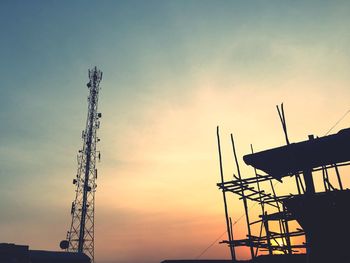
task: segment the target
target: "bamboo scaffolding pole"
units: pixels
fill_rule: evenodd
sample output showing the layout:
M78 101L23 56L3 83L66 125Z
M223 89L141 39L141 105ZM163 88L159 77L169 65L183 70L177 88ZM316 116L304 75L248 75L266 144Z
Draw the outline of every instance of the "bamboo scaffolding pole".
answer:
M229 244L230 252L233 263L236 260L234 247L233 244L233 232L230 226L228 211L227 206L226 194L225 189L222 189L223 199L224 203L225 217L227 229L228 238L230 243ZM224 183L224 175L222 161L221 147L220 143L219 126L217 126L217 138L218 148L219 158L220 172L221 182Z
M248 230L248 236L249 242L251 238L251 231L249 218L249 214L247 202L247 198L245 196L244 190L242 187L242 191L241 193L245 211L247 228ZM236 165L236 166L239 179L240 181L242 178L238 161L235 146L232 132L231 134L231 138L232 148ZM254 248L251 242L250 241L249 244L252 259L254 259L255 254L254 253Z

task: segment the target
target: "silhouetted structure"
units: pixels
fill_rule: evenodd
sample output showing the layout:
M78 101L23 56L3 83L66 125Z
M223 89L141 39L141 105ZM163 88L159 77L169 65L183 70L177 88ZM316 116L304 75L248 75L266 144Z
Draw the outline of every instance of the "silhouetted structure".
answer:
M20 263L90 263L90 258L83 253L63 252L46 251L36 250L29 250L29 246L23 245L19 245L4 243L0 243L0 263L9 263L13 262Z
M350 129L344 129L335 134L318 138L310 135L308 140L297 143L289 143L282 104L282 112L278 108L286 138L287 145L255 153L245 155L243 159L247 165L253 166L255 175L251 177L243 178L240 172L234 141L231 133L232 148L238 175L233 174L233 180L225 181L223 175L219 130L217 132L221 177L221 182L217 186L223 191L226 221L228 230L228 239L221 242L229 245L233 259L235 259L235 248L239 246L249 247L252 259L267 253L273 261L277 252L293 256L299 253L306 253L307 261L312 263L327 262L350 262L350 255L347 250L349 242L350 230L350 214L347 207L350 201L350 193L348 189L344 190L341 178L341 171L346 172L346 166L350 166ZM243 239L235 239L232 227L232 221L228 213L226 196L229 192L239 196L243 203L247 227L247 236ZM275 184L284 180L286 178L294 178L296 193L277 195L275 189ZM259 204L261 212L259 219L252 222L248 202ZM257 224L261 225L254 235L253 226ZM323 190L315 183L315 177L321 183Z
M259 256L255 258L253 259L255 260L238 260L233 262L242 263L306 263L306 259L305 255L300 254L298 255L276 255L272 257L268 256ZM165 260L160 263L232 263L232 260L225 260L213 259L209 260L204 259L200 260Z
M100 126L100 118L103 116L97 111L98 103L99 85L102 79L102 72L95 67L89 71L89 81L87 85L89 90L88 103L88 112L85 130L82 133L83 147L78 154L78 166L76 178L73 179L73 182L76 186L76 196L74 202L72 202L71 210L72 220L70 229L67 234L67 240L62 241L60 245L62 249L72 252L86 253L94 263L94 218L96 183L97 176L96 159L100 160L100 152L96 151L96 146L99 139L96 134L98 129Z

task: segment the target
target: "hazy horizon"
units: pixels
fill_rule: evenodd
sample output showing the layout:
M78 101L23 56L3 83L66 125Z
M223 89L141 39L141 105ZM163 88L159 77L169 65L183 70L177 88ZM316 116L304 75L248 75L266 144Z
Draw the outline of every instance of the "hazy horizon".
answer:
M31 249L59 250L59 242L64 239L70 224L70 205L74 198L74 186L71 182L77 172L76 154L82 145L81 134L86 122L88 69L97 65L103 72L98 110L102 112L99 149L103 158L98 165L99 176L97 180L95 250L96 262L143 263L159 262L165 259L194 259L226 230L221 192L215 187L220 178L216 142L216 126L220 124L224 159L225 176L230 176L234 170L229 135L234 134L240 158L250 152L251 142L257 151L285 144L285 140L275 105L284 102L290 140L294 142L307 139L308 134L323 136L345 112L349 110L350 59L350 2L344 1L154 1L35 1L3 0L0 5L2 39L0 43L1 66L0 127L1 140L0 157L0 225L1 241L29 245ZM229 251L225 245L216 244L201 257L229 259ZM230 201L230 211L235 221L244 211L237 199ZM239 221L234 230L238 237L244 235L245 225ZM350 126L348 115L331 133ZM254 172L240 160L244 177ZM242 259L249 257L247 251L239 249L238 256Z

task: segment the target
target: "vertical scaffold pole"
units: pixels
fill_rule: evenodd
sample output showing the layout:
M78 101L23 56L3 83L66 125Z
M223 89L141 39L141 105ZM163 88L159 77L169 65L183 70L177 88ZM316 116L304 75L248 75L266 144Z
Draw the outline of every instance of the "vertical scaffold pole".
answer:
M217 136L218 150L219 156L220 174L222 186L223 199L224 203L225 217L229 242L230 253L231 255L232 261L235 261L235 253L233 241L233 231L231 227L230 228L230 223L227 206L226 193L224 187L224 177L222 161L221 147L220 143L219 126L217 126Z
M251 258L254 259L255 254L254 253L254 247L252 242L251 233L250 223L249 216L248 206L243 187L243 183L241 182L241 193L245 211L246 222L248 231L248 237L250 250L251 254ZM238 161L235 146L233 136L233 134L231 134L231 138L232 148L236 165L237 170L239 179L241 181L242 179L242 178Z

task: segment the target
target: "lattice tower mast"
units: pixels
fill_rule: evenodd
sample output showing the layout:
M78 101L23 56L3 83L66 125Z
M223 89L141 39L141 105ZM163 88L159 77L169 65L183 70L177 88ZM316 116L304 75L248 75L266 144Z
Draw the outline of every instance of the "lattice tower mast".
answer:
M77 175L73 182L76 186L76 195L75 199L72 203L71 212L72 218L70 230L67 233L68 246L67 251L84 253L90 257L92 262L94 262L94 221L95 199L97 173L96 164L97 159L100 160L100 152L96 150L96 146L99 141L96 133L99 128L100 124L101 113L97 113L98 103L99 85L102 79L102 72L95 67L88 71L89 79L87 86L89 88L88 105L88 112L85 130L82 133L83 145L82 150L79 150L78 155L78 166Z

